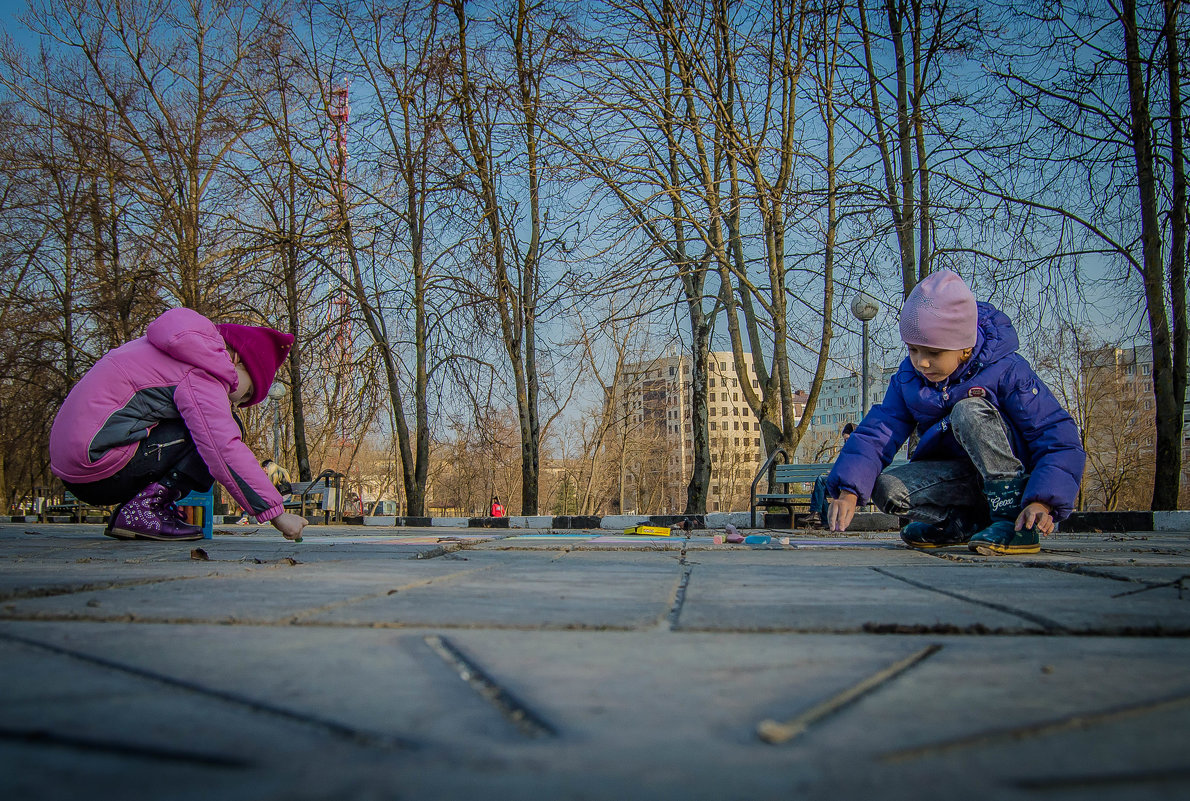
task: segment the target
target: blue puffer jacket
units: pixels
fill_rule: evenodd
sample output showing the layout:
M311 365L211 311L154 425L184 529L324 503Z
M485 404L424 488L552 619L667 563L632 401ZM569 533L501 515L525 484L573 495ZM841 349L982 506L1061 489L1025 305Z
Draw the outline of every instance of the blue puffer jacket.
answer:
M827 481L827 493L834 498L842 491L854 492L863 504L869 500L877 477L916 427L920 438L911 460L963 459L967 456L950 431L949 414L955 403L968 397L972 389L982 389L986 398L997 407L1008 426L1013 451L1029 474L1021 505L1040 500L1052 509L1055 522L1066 518L1072 511L1086 461L1076 423L1017 351L1019 338L1008 317L989 303L979 302L977 340L971 359L942 384L928 383L906 358L892 379L882 402L871 409L844 446Z

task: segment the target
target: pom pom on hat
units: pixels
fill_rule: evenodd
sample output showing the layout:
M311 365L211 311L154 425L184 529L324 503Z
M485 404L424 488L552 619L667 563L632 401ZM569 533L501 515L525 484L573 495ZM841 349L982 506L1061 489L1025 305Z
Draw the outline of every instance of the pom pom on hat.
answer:
M901 338L907 344L942 350L961 350L975 346L977 339L977 310L975 297L959 275L949 270L943 269L930 274L915 286L904 304L899 321Z
M269 328L234 324L218 324L217 328L227 345L238 354L253 384L253 393L244 406L259 404L266 397L278 369L287 357L294 340L293 335Z

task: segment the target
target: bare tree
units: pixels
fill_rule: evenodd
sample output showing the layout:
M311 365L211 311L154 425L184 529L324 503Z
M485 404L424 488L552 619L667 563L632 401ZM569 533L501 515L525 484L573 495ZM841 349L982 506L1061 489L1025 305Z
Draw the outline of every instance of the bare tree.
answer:
M1180 464L1187 371L1186 258L1186 173L1181 88L1185 71L1180 45L1186 34L1177 0L1137 4L1136 0L1095 4L1074 0L1040 11L1030 6L1015 8L1006 49L1012 55L996 73L1014 101L1006 110L1022 128L1015 160L1030 167L1034 176L1029 192L1000 190L1014 201L1051 217L1065 253L1084 256L1091 254L1141 280L1149 342L1153 352L1156 411L1156 458L1159 465ZM1156 474L1151 505L1154 510L1177 508L1181 470L1161 469Z
M491 307L496 316L515 394L521 441L521 513L532 515L538 510L541 437L539 351L543 344L538 332L550 288L543 272L552 251L562 244L542 200L549 163L544 145L550 141L546 134L563 105L552 97L551 77L572 60L574 35L565 13L547 3L522 0L498 7L491 25L481 26L468 13L462 0L451 0L457 24L457 79L453 100L458 113L461 142L456 151L464 161L481 216L475 264L488 273L494 298ZM508 187L509 173L523 175L523 183Z

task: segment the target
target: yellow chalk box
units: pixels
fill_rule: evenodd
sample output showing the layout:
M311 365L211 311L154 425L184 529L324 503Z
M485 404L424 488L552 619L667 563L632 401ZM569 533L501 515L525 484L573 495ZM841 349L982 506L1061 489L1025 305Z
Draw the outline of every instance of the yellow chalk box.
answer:
M672 532L668 527L645 525L642 524L625 529L624 534L629 535L656 536L671 536Z

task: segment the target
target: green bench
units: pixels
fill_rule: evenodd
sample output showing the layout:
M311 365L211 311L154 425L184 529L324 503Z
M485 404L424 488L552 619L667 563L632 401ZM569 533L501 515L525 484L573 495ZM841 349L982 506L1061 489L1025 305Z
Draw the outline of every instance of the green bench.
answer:
M770 482L768 492L757 493L756 488L765 471L758 474L752 486L750 513L751 513L751 527L756 528L756 510L760 507L783 507L788 510L792 527L795 506L808 506L810 499L813 482L819 477L828 474L833 466L833 462L826 463L796 464L778 464L773 467L773 476ZM793 491L792 488L800 485L805 489ZM784 487L786 491L774 491Z

